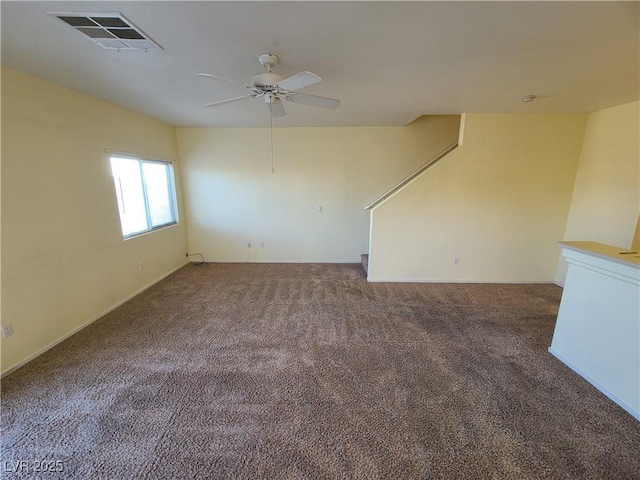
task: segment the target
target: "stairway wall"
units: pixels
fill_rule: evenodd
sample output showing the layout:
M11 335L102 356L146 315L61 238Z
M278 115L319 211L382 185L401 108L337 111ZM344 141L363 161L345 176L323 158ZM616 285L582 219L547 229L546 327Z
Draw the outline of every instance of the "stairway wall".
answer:
M368 280L374 281L542 282L554 281L558 258L557 241L563 237L586 123L586 114L466 114L464 129L464 143L453 152L393 197L371 210L371 230Z

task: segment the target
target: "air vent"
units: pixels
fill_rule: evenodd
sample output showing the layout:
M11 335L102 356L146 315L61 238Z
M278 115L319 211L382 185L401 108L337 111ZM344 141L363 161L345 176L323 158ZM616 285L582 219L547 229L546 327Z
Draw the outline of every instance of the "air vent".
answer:
M121 50L140 50L163 49L122 15L118 13L93 13L89 14L71 13L50 13L52 15L83 34L103 48Z

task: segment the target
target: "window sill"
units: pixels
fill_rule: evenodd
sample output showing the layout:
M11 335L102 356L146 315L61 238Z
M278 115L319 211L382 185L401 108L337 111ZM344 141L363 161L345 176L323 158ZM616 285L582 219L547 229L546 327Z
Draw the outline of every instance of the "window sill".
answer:
M124 241L134 240L135 239L146 236L151 234L178 226L178 222L165 225L146 231L128 236L123 238Z

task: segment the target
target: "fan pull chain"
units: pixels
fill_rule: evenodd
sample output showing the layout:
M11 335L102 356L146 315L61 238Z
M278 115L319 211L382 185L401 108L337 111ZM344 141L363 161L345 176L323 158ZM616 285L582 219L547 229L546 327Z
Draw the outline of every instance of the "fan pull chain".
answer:
M274 164L274 154L273 133L273 120L272 109L272 105L273 104L269 103L270 125L270 129L271 151L271 158L272 174L275 173Z

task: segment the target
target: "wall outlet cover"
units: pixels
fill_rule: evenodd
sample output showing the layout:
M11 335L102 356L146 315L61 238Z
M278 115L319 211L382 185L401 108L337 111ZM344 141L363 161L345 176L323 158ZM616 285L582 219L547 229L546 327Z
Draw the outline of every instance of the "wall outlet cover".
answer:
M7 323L1 325L2 336L6 338L14 334L14 331L11 323Z

